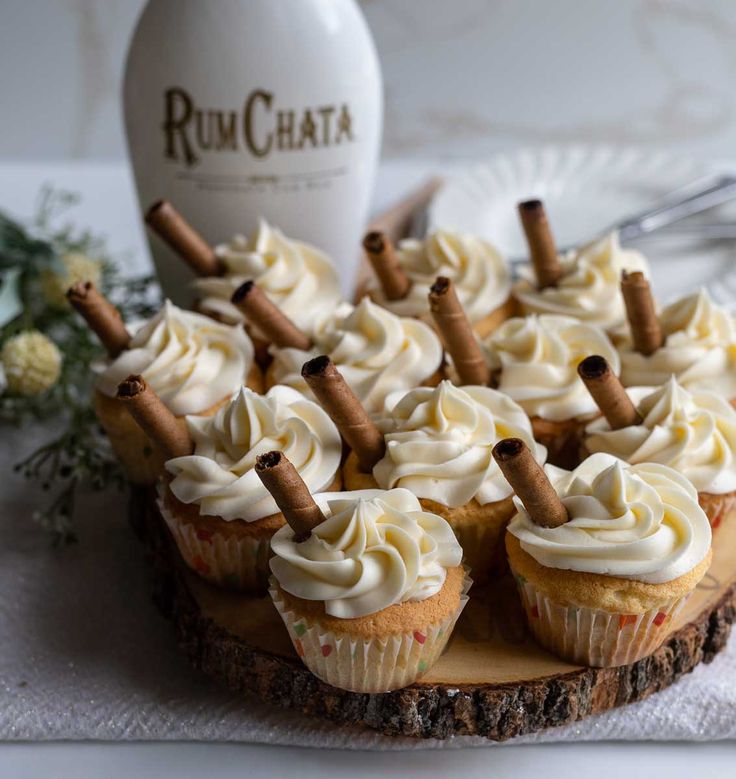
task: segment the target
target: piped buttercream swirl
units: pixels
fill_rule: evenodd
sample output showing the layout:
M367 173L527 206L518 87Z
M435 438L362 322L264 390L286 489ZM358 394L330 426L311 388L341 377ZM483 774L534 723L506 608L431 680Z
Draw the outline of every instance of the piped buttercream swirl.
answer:
M245 320L239 309L230 302L233 294L245 281L253 280L278 307L302 330L311 335L316 320L335 307L342 298L338 274L330 258L323 252L308 244L288 238L261 218L256 229L248 238L238 234L228 243L217 245L215 252L225 265L226 271L223 276L202 278L193 281L198 296L200 309L230 323L241 323Z
M310 394L301 374L301 368L305 361L318 354L328 354L369 413L380 412L389 394L414 387L425 381L437 371L442 361L442 347L434 331L419 320L397 316L364 297L356 307L345 302L317 326L314 336L315 346L310 352L294 349L271 349L274 359L272 367L274 381L288 385Z
M480 237L444 230L437 230L423 240L407 239L399 243L397 254L398 261L412 281L412 287L404 299L392 301L386 299L376 279L371 278L370 297L399 316L423 316L429 314L428 295L430 287L439 275L451 278L458 296L471 323L476 323L504 304L510 295L511 283L509 270L501 254L488 242Z
M254 470L256 458L267 451L278 450L285 454L312 492L322 491L332 484L340 464L341 444L339 433L327 415L318 405L291 388L275 385L264 397L243 386L228 405L223 407L210 417L187 417L187 424L195 445L194 454L166 461L166 469L173 477L170 488L175 497L184 503L197 504L202 515L219 517L225 520L241 519L250 522L278 513L278 507Z
M697 491L685 477L667 466L653 463L630 465L608 454L593 454L571 473L547 465L547 472L570 517L568 523L552 528L540 527L532 521L519 500L515 499L519 511L511 521L509 531L519 539L522 549L545 567L620 577L655 584L671 581L689 572L705 558L711 546L711 527L705 514L698 504Z
M657 462L671 467L689 479L698 491L719 494L736 490L736 411L730 403L714 393L708 392L691 393L679 385L673 376L668 382L653 391L649 388L631 388L629 393L642 418L641 424L613 431L602 417L594 421L587 427L586 448L591 452L607 452L631 463Z
M616 374L619 369L619 356L603 330L568 317L532 314L526 317L509 319L498 327L484 343L490 367L497 377L498 389L508 395L521 406L528 415L555 421L586 417L597 413L598 409L577 373L577 366L587 356L596 354L605 357Z
M535 441L528 417L520 407L506 395L490 388L478 386L455 387L448 381L443 381L436 388L420 387L405 394L378 424L385 431L386 455L374 466L373 475L381 488L405 487L419 497L432 500L449 507L460 507L475 498L480 505L502 500L512 495L512 491L491 454L493 446L502 438L517 437L525 441L540 463L545 463L546 449Z
M304 599L324 602L326 613L339 618L359 618L403 602L424 600L438 593L444 584L447 569L460 565L462 551L448 523L441 517L423 510L417 498L405 488L387 491L369 490L344 493L326 493L315 498L327 519L312 530L311 537L300 543L295 543L293 531L287 526L276 532L271 543L274 556L269 565L282 590Z
M629 335L624 336L619 346L622 369L621 378L626 386L656 386L666 382L671 375L675 375L682 386L692 390L708 390L716 392L729 399L736 399L736 323L732 315L724 308L714 303L705 289L680 299L664 308L659 319L666 340L662 347L647 357L635 351Z
M167 300L161 311L135 333L128 348L102 370L97 380L97 389L104 394L114 398L119 383L132 374L140 374L174 414L180 416L205 412L237 390L244 382L253 365L254 351L252 342L242 327L221 324L204 315L180 309Z
M587 323L606 328L613 328L622 323L625 317L625 309L619 287L622 271L641 271L649 275L648 263L639 252L622 249L617 232L613 232L575 252L571 252L561 259L563 275L556 286L538 289L531 269L527 267L522 270L522 279L514 285L514 295L520 303L525 314L535 313L571 316Z

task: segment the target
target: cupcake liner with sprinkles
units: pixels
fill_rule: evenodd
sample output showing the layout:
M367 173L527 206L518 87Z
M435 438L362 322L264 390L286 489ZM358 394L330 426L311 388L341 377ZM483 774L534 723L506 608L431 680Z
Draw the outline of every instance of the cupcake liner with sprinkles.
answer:
M672 623L690 595L674 599L653 610L638 614L622 614L571 605L557 603L518 574L514 574L528 625L538 643L556 655L573 663L597 667L612 667L630 664L652 653L663 643L670 631Z
M445 648L457 621L468 600L467 594L472 582L466 571L459 606L456 611L440 622L405 633L368 639L356 638L324 629L319 623L289 609L281 596L275 578L271 577L269 591L276 607L284 622L297 654L314 675L332 686L359 693L376 693L387 692L408 686L421 677L437 660Z
M180 553L187 566L207 581L227 589L257 593L263 593L267 590L270 573L269 562L271 556L270 537L260 537L246 536L241 538L227 537L214 532L199 530L192 525L178 520L165 505L159 488L158 508L176 543Z

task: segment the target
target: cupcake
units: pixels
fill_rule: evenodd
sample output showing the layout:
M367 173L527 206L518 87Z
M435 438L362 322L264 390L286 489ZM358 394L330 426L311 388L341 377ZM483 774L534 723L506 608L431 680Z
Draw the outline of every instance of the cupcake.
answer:
M577 375L577 365L593 350L599 348L615 360L615 349L602 330L570 318L550 315L531 315L507 320L481 344L473 334L451 280L439 276L429 293L430 309L446 347L449 361L448 374L459 385L491 385L513 399L530 418L535 439L547 449L549 461L561 467L572 467L577 463L583 428L597 413L597 407Z
M613 232L561 258L562 275L556 285L543 288L538 287L532 272L527 267L521 270L521 279L514 285L513 292L523 314L551 314L569 316L607 330L616 328L624 322L625 312L623 301L619 293L619 282L623 270L649 272L646 260L639 252L621 249L618 234Z
M444 230L436 230L423 240L409 239L401 241L396 251L382 233L369 233L364 240L364 246L375 272L367 286L367 293L374 301L400 316L420 318L432 324L427 305L427 297L430 287L439 274L453 280L458 296L475 331L481 336L487 335L501 322L515 313L515 306L510 296L511 284L509 269L499 252L489 243L480 237ZM399 282L395 281L397 274L401 274Z
M603 417L593 421L586 429L585 450L590 453L606 452L634 465L650 462L667 465L688 479L698 492L698 499L714 530L736 505L736 410L724 399L712 392L689 392L672 377L659 388L632 388L627 391L640 418L634 424L614 430Z
M315 496L320 516L305 533L302 524L282 528L272 537L271 594L299 657L314 674L332 686L363 693L377 693L399 689L415 682L438 659L467 600L470 582L461 564L462 551L445 519L423 510L417 498L405 489L371 490ZM276 452L262 457L258 467L261 474L282 466L285 459ZM287 479L284 487L270 487L294 495L293 479ZM296 500L305 514L304 498Z
M409 391L384 415L377 420L378 427L384 432L385 453L368 474L363 471L355 451L349 455L344 465L343 480L346 489L378 487L383 489L406 488L419 498L423 509L443 517L451 526L465 553L465 562L470 568L475 581L481 581L500 569L504 561L503 538L506 525L515 512L511 489L490 453L499 439L514 437L524 440L539 463L545 463L546 449L534 441L530 422L523 410L507 396L488 387L474 386L456 387L445 380L435 388L422 387Z
M530 629L539 644L569 662L601 667L626 665L654 652L666 638L681 607L708 570L711 558L711 527L691 483L675 470L653 462L631 465L608 454L593 454L572 472L547 467L548 480L539 478L545 472L533 473L519 455L520 448L508 441L499 443L494 451L515 489L518 513L510 520L506 538L508 560L517 584Z
M329 355L368 412L372 414L382 411L386 399L390 394L425 384L436 384L439 380L443 354L441 343L432 328L417 319L398 316L372 302L367 296L355 306L344 302L315 328L312 349L272 348L273 361L267 373L267 382L271 384L286 384L309 394L309 390L301 374L301 368L308 359L321 354Z
M166 461L167 478L160 488L160 510L187 565L208 581L234 590L265 591L268 577L269 544L274 532L284 525L284 517L254 471L257 455L275 448L283 449L312 492L340 488L339 470L341 453L341 441L337 430L327 415L319 406L291 388L276 385L264 396L242 387L227 404L210 417L188 416L186 420L193 447L192 453Z
M548 461L561 467L570 468L577 464L580 445L585 427L598 413L598 409L577 373L578 364L591 353L604 356L617 373L619 365L618 356L613 345L601 329L568 317L532 314L522 318L513 318L504 323L483 343L494 386L518 403L530 418L535 438L548 449Z
M228 324L242 324L245 320L242 312L231 301L234 292L247 280L255 281L272 302L276 305L301 329L309 333L319 315L334 308L342 298L337 271L329 256L312 246L286 237L282 232L260 219L257 227L249 237L237 235L229 242L210 248L166 201L161 201L148 210L147 222L192 268L198 277L193 283L199 310ZM251 334L257 341L267 341L266 337L254 328Z
M153 484L163 470L163 458L152 443L116 400L118 384L130 374L141 374L183 425L187 414L205 415L212 414L231 397L234 392L245 383L256 389L262 389L262 375L254 360L253 344L241 326L224 325L200 314L183 310L166 301L161 311L136 331L122 350L102 368L97 378L94 404L97 415L129 480L137 484Z
M736 323L728 311L713 302L704 288L665 307L656 320L661 331L659 338L655 335L649 348L637 346L637 331L642 328L639 322L630 322L630 328L618 344L621 363L621 379L626 386L660 386L674 374L682 387L692 391L711 390L732 402L736 401Z

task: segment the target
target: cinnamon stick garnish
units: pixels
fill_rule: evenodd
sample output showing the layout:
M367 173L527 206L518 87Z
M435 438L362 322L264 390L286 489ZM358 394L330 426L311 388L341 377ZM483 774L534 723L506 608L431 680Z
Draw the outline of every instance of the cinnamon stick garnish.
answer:
M296 542L302 542L310 537L312 529L325 520L323 513L312 497L307 486L292 463L280 451L271 451L257 457L255 470L261 481L272 496L287 522L294 532Z
M603 356L593 355L584 359L578 366L578 372L586 387L613 431L641 423L641 418L636 408L626 392L621 382L611 369L609 364Z
M383 457L385 450L385 443L383 435L371 419L359 400L328 356L323 355L305 362L301 372L303 377L321 405L333 421L347 444L356 453L362 471L370 473L374 465Z
M232 295L231 302L243 313L247 320L259 330L265 337L269 341L280 348L294 348L306 351L312 347L312 340L296 326L267 296L254 281L250 280L243 283Z
M535 199L519 203L518 211L529 248L531 262L534 269L538 288L555 287L564 273L558 257L555 243L543 204L541 200Z
M656 313L654 301L649 282L641 271L629 273L622 271L621 289L624 299L628 321L630 326L633 344L636 351L646 356L650 355L662 346L664 339L662 328Z
M399 263L394 246L390 240L383 232L373 231L366 234L363 241L363 246L373 269L378 279L386 299L392 301L404 299L411 289L412 283L409 277Z
M508 438L500 441L495 445L492 451L493 456L504 476L522 503L533 522L542 527L556 527L567 522L569 517L566 509L553 487L542 467L537 463L528 447L520 438Z
M76 309L99 338L111 358L115 358L128 347L131 337L127 330L120 314L113 304L89 282L76 282L67 290L66 296L71 305Z
M168 459L189 455L193 452L193 443L186 428L170 410L140 375L131 375L118 385L117 398L125 403L127 409L146 435L152 440Z
M200 235L167 200L159 200L152 205L145 214L145 221L158 236L191 267L196 274L203 277L223 275L225 267L214 251Z
M462 384L488 385L491 377L490 371L466 314L458 298L452 281L448 277L439 276L430 288L429 297L430 310L452 360Z

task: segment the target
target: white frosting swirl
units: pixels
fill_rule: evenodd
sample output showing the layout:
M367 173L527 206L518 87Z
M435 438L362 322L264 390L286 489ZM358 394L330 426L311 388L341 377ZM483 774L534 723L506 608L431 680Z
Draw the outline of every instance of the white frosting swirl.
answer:
M589 355L600 355L606 358L616 374L619 370L619 358L615 349L603 330L568 317L532 314L526 317L509 319L497 328L484 343L491 369L498 372L498 389L508 395L520 405L529 416L535 416L554 421L585 417L598 413L598 408L577 373L577 365Z
M539 527L531 520L520 502L515 498L519 513L511 520L509 531L519 539L522 548L540 564L547 567L620 577L655 584L673 580L689 572L705 558L711 545L711 528L705 513L699 506L695 489L685 477L663 465L651 463L630 465L610 455L595 453L570 473L547 465L547 471L569 514L569 522L554 528Z
M332 483L340 464L341 444L339 433L327 415L318 405L291 388L275 385L264 397L244 387L233 398L230 404L220 409L211 417L187 417L187 424L195 445L194 454L168 460L165 467L174 477L169 486L174 496L184 503L197 504L202 515L217 516L225 520L241 519L250 522L275 514L280 510L254 470L256 458L267 451L280 450L290 460L312 492L324 490Z
M584 322L611 329L624 321L625 311L620 285L622 271L641 271L649 275L648 265L644 257L638 252L621 248L617 231L606 236L561 259L564 274L556 286L538 290L533 272L529 266L521 271L523 278L514 285L514 293L525 314L538 313L572 316Z
M227 322L240 324L244 321L242 313L230 302L233 293L245 281L254 280L272 301L303 331L311 334L316 319L336 306L342 298L337 271L329 257L324 253L307 244L288 238L261 218L257 228L249 238L237 234L229 244L216 246L215 253L225 263L226 271L225 276L201 278L194 281L194 286L197 291L201 310L217 316Z
M663 346L650 356L645 356L635 351L629 335L625 336L619 347L622 366L622 380L626 386L663 384L671 375L675 375L682 386L692 390L712 390L729 399L736 399L736 323L730 313L713 302L704 288L697 292L676 301L663 309L660 315L660 321L666 340Z
M421 387L408 392L378 424L385 431L386 455L374 466L373 475L381 488L404 487L420 498L429 499L449 507L460 507L475 498L481 505L502 500L513 493L491 454L492 448L501 439L514 436L523 439L541 464L546 460L546 448L535 442L528 417L516 403L503 393L481 386L456 387L448 381L443 381L435 388Z
M591 452L607 452L631 463L656 462L669 466L688 478L698 491L719 494L736 490L736 410L726 400L711 392L689 393L672 377L667 383L652 392L650 388L634 388L628 391L642 418L642 423L614 431L602 417L596 420L587 427L586 447Z
M315 497L326 517L306 541L295 543L292 529L288 525L275 533L271 545L275 556L270 563L272 572L283 590L303 599L324 602L326 613L339 618L356 618L371 614L399 603L424 600L438 593L444 584L447 569L460 565L462 551L448 523L440 517L423 510L417 498L407 490L395 489L390 491L371 490L326 494Z
M345 302L317 326L314 336L315 346L310 352L294 349L273 349L273 376L278 383L289 385L309 394L307 386L301 376L301 368L305 361L319 354L328 354L369 413L380 412L389 393L415 387L433 375L441 365L443 350L437 336L430 327L416 319L399 317L364 297L356 307Z
M116 395L118 384L132 374L140 374L175 415L202 413L229 396L244 383L253 364L254 352L252 342L241 326L231 326L219 323L206 316L178 308L167 300L161 311L138 330L133 337L128 348L101 372L97 381L99 391L111 397Z
M377 280L373 277L370 283L371 297L385 307L400 316L420 316L429 314L428 301L429 288L440 274L452 279L458 296L471 323L476 323L505 303L509 296L511 288L510 272L500 253L489 243L479 237L437 229L424 240L407 239L400 242L397 253L398 261L412 281L412 286L406 298L396 301L390 301L386 299Z

